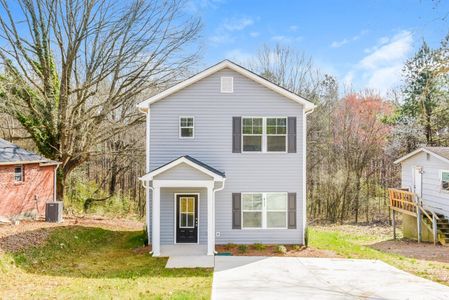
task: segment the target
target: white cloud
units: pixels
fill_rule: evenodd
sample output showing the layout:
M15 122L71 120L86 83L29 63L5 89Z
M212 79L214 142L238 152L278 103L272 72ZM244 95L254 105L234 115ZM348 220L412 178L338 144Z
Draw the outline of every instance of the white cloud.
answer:
M227 19L223 25L223 28L228 31L240 31L244 29L249 26L253 25L254 24L254 20L252 18L244 17L243 18L239 18Z
M209 41L213 44L217 45L222 44L232 44L235 40L235 33L241 31L250 26L254 24L254 19L247 17L243 17L241 18L237 18L227 19L215 30L214 35L209 37Z
M290 27L289 25L289 30L292 32L297 32L299 28L299 27L295 25L291 25Z
M250 36L255 38L256 37L260 36L260 33L258 32L252 31L254 32L250 32Z
M391 37L382 37L377 42L369 51L365 50L368 54L359 61L345 76L345 81L359 80L361 86L377 90L382 93L386 93L390 89L398 85L401 79L401 72L405 61L412 50L413 36L410 31L402 31Z
M411 32L407 31L402 31L390 39L361 60L360 64L362 68L371 69L386 65L387 66L398 61L402 60L411 49L412 45L413 39Z
M279 35L275 35L271 37L272 40L277 42L286 43L298 42L302 40L304 38L300 36L293 36Z
M359 40L360 38L368 33L368 30L363 30L358 33L358 34L348 38L345 38L339 41L333 41L330 46L333 48L339 48L346 44Z
M250 61L254 58L254 54L247 52L245 52L240 49L234 49L230 51L229 50L226 54L225 52L225 57L235 61L243 64Z

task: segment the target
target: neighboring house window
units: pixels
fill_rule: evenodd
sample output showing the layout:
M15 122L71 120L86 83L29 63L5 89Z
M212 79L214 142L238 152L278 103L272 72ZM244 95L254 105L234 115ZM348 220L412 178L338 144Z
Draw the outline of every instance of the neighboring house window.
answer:
M255 228L264 229L283 228L287 228L287 193L242 193L242 228L247 229Z
M444 170L442 171L441 172L441 189L444 191L448 191L449 193L449 170Z
M287 117L242 117L242 152L287 152Z
M194 136L194 118L192 117L180 117L179 124L179 130L180 138L193 138Z
M22 179L24 179L23 172L23 166L21 165L17 166L15 166L15 181L17 182L21 182L25 181Z
M242 135L243 143L243 151L248 152L262 152L263 123L263 118L243 118Z

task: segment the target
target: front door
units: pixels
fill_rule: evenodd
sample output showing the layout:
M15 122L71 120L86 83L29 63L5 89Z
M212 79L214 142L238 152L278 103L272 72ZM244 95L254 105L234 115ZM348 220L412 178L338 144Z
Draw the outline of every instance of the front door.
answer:
M184 194L180 194L176 196L176 243L197 243L198 239L198 195Z

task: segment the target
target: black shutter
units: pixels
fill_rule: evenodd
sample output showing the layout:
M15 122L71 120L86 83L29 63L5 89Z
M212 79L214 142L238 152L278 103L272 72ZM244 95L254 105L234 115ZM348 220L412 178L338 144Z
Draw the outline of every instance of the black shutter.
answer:
M297 118L295 117L288 117L288 153L296 153L297 151L296 147L297 141L296 143L297 137L296 130Z
M288 229L296 229L297 226L296 221L296 202L297 204L296 197L296 193L288 193Z
M241 193L232 193L232 229L241 229Z
M235 153L241 153L241 117L233 117L232 126L233 137L232 138L232 152Z

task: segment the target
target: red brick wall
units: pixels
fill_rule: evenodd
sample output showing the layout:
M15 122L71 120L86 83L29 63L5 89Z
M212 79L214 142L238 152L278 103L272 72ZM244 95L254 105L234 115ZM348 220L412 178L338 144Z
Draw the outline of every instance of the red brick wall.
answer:
M45 203L53 199L54 185L54 174L55 166L39 166L39 164L24 164L24 182L16 182L14 176L15 165L0 165L0 216L12 216L27 212L37 211L39 215L45 215Z

